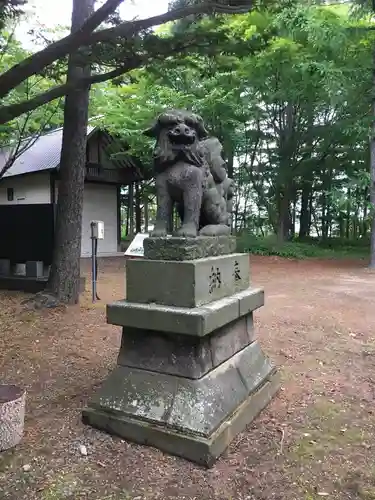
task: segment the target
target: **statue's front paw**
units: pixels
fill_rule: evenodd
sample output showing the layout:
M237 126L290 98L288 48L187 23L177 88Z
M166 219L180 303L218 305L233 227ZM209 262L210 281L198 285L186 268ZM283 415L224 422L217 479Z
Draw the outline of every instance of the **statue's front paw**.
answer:
M167 232L166 228L156 228L151 232L150 236L155 238L158 237L165 237L167 236Z
M210 224L212 225L207 225L202 228L199 232L200 237L201 236L210 236L214 237L219 236L225 236L230 235L231 231L231 229L229 225L223 224Z
M186 224L182 226L176 231L175 235L179 237L193 238L197 236L197 229L195 225L196 224Z

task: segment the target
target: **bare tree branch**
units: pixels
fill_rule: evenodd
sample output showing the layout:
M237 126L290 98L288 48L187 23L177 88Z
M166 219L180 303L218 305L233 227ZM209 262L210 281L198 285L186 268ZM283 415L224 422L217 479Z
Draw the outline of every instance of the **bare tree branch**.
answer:
M145 19L122 23L116 27L106 29L93 33L86 45L90 45L95 43L109 41L119 38L125 38L155 26L164 24L193 15L204 14L211 14L216 13L223 14L244 13L250 10L252 4L252 0L238 1L239 6L228 6L212 1L202 1L201 5L195 5L174 9L166 13Z
M78 48L87 41L94 30L121 4L123 0L107 0L104 5L97 10L82 26L80 29L67 36L25 59L20 63L14 66L0 76L0 98L5 96L15 87L31 76L39 72L57 59L63 57L71 51Z
M88 19L81 29L52 44L46 48L29 57L0 76L0 98L5 96L14 88L29 77L42 71L46 66L83 46L88 46L100 42L113 40L117 38L126 38L149 28L196 14L224 13L241 13L249 11L252 5L252 0L237 0L231 6L212 1L205 1L200 4L172 10L164 14L145 19L125 22L113 28L104 29L94 33L93 32L116 8L124 0L106 0L108 1Z
M94 83L102 82L119 76L132 69L138 67L139 62L138 59L134 65L128 64L124 67L120 67L112 71L103 74L93 75L91 77L82 79L78 81L74 81L54 87L47 91L21 103L0 107L0 124L4 124L21 115L21 114L29 112L58 98L65 96L70 90L79 89L89 86Z
M54 108L50 114L39 127L38 132L31 137L24 139L27 124L32 114L33 113L28 113L22 125L22 127L18 127L18 138L17 142L9 147L9 155L4 165L0 169L0 180L4 175L13 165L16 160L26 151L32 147L39 138L45 131L47 127L50 123L52 118L56 113L59 107L59 102Z

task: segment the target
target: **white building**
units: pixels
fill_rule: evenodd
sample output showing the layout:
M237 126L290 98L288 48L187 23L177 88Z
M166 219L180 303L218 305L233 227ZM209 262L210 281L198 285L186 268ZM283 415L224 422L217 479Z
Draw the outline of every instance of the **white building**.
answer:
M127 185L141 178L141 165L134 158L127 155L122 155L113 159L112 153L121 151L121 143L106 132L91 126L88 131L86 176L85 181L82 229L82 257L91 256L90 220L104 220L105 232L105 239L98 242L98 256L105 256L116 255L120 250L121 228L120 201L120 190L122 185ZM58 197L59 165L62 140L62 129L57 129L38 138L34 144L22 154L18 158L0 181L0 217L2 206L29 205L43 204L55 206ZM0 170L5 163L7 156L6 151L0 151ZM6 214L10 213L8 208Z

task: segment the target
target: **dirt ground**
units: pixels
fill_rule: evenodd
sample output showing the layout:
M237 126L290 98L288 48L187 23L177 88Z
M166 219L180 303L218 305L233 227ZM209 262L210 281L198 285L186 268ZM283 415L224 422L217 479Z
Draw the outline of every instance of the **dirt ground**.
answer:
M20 304L26 295L0 292L0 373L5 382L25 385L28 394L24 441L15 450L0 454L0 499L25 500L89 499L94 500L156 499L205 500L314 500L326 497L330 499L375 499L375 275L360 262L292 261L269 257L251 257L253 284L265 287L266 304L256 315L256 330L262 346L282 371L283 389L257 420L235 439L228 450L212 469L207 470L149 448L131 444L85 426L80 421L81 409L114 365L120 339L120 328L105 323L105 303L123 297L124 276L122 259L107 259L100 264L99 294L102 300L92 306L88 290L79 307L38 312L25 311ZM87 446L88 456L80 454L80 445ZM89 263L84 262L84 273L89 273Z

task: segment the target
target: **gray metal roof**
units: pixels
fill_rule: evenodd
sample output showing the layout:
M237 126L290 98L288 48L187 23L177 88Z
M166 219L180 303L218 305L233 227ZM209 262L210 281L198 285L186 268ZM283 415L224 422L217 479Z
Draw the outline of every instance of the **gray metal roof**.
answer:
M63 129L59 128L45 134L36 139L34 143L19 156L11 167L3 176L8 177L55 169L59 166L62 143L62 137ZM0 151L0 170L5 164L9 155L9 150L4 149ZM96 127L88 126L87 134L89 135ZM31 139L25 139L28 141Z

